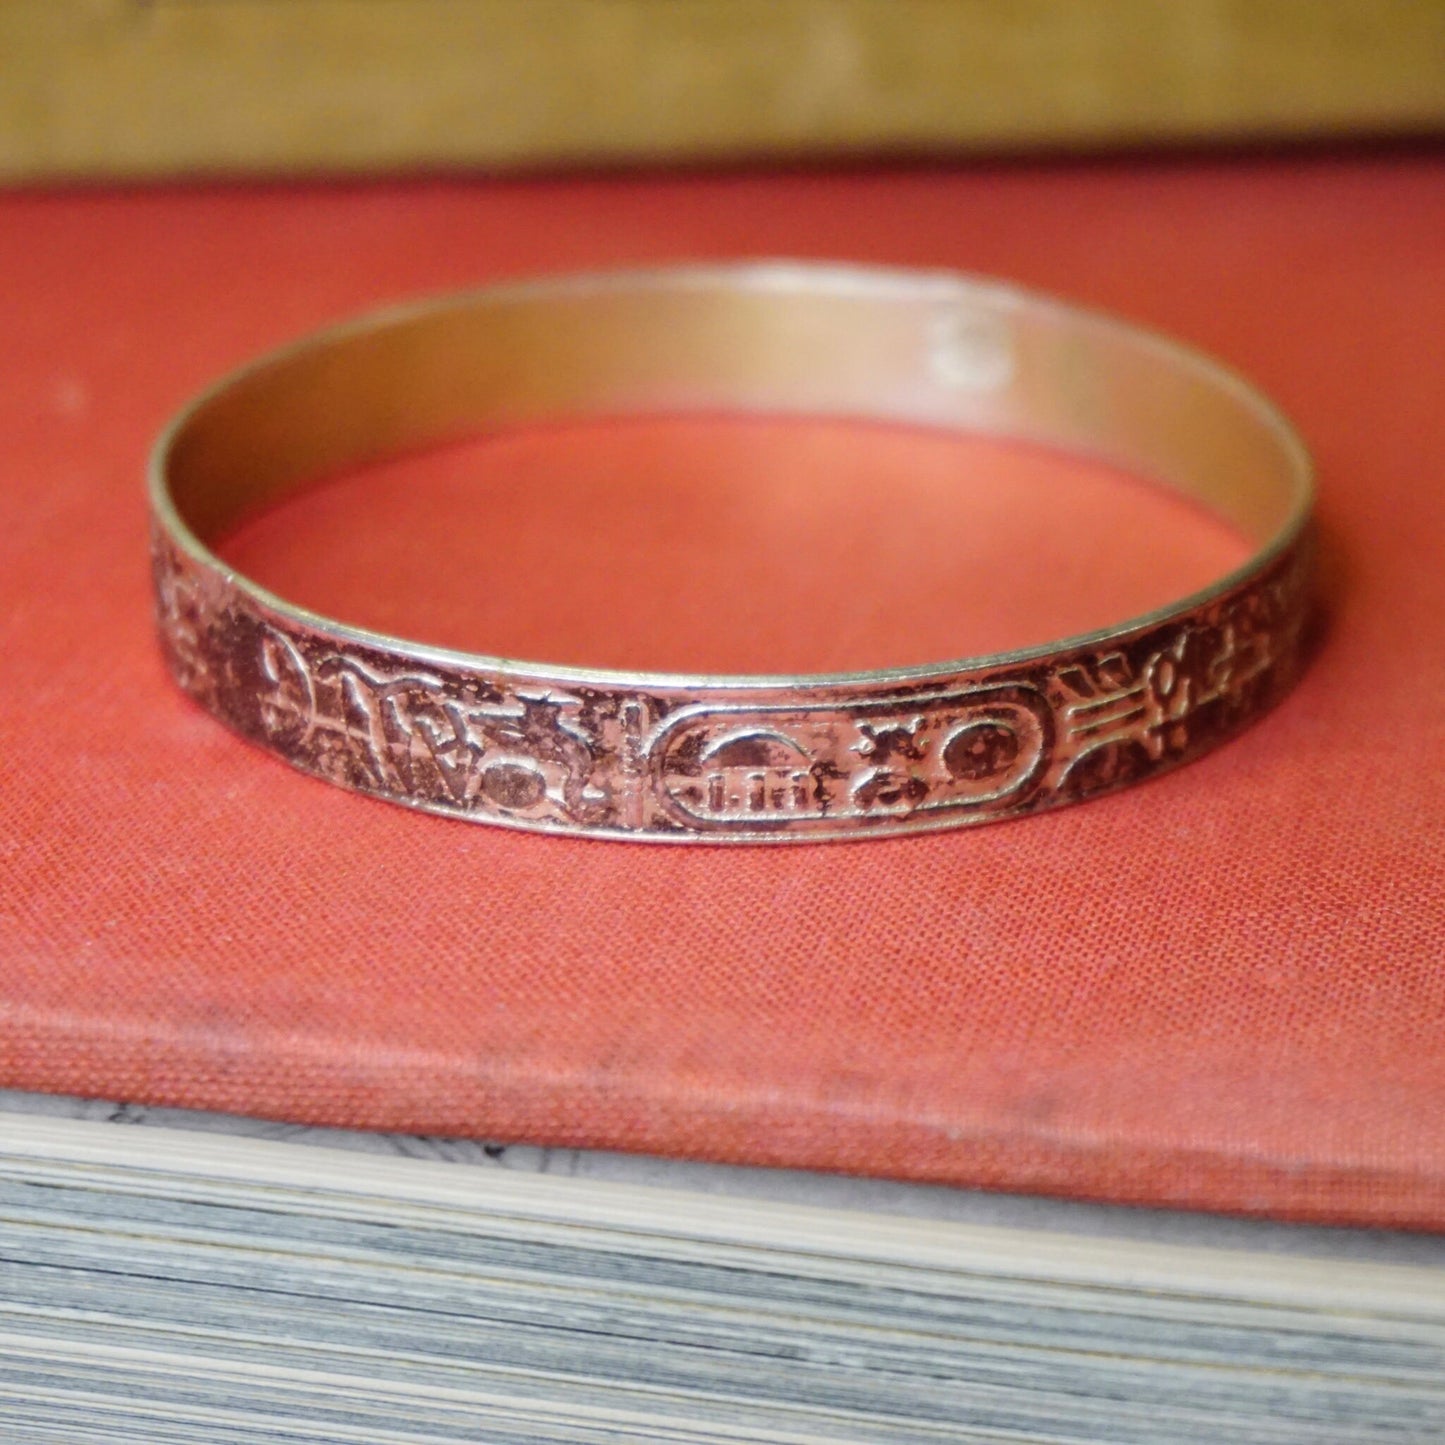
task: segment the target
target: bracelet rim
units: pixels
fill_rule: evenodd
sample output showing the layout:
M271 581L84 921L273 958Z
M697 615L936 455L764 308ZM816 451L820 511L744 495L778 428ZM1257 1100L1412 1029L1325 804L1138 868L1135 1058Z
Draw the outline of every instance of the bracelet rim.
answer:
M1311 524L1315 503L1315 471L1311 454L1290 418L1257 383L1213 354L1155 328L1041 291L972 273L762 258L739 263L709 263L586 272L512 280L375 308L311 331L225 372L181 407L158 435L147 460L148 494L152 518L171 542L258 605L320 634L372 649L400 652L432 664L526 679L554 678L562 685L636 686L672 691L704 688L765 690L787 686L825 689L888 684L1021 665L1140 633L1211 604L1263 572L1298 543ZM383 327L406 324L478 302L513 300L525 303L601 287L650 285L659 281L791 286L815 278L897 283L910 289L937 281L951 292L961 283L981 296L1050 309L1067 323L1077 319L1114 330L1188 364L1261 417L1290 458L1295 495L1287 522L1265 546L1253 547L1241 563L1205 586L1115 623L1017 648L871 669L800 672L723 673L605 667L516 658L435 645L402 635L364 628L291 602L229 565L195 533L176 506L170 491L169 464L175 441L213 399L288 359L327 349ZM1027 444L1028 437L980 432ZM1160 479L1144 476L1146 485L1168 488ZM1062 455L1089 455L1053 446Z

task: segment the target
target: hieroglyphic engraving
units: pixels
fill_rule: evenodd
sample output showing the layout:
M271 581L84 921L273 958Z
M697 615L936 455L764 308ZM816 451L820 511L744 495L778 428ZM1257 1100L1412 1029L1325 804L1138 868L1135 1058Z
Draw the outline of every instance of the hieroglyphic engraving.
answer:
M945 810L984 810L1022 793L1036 780L1048 756L1053 721L1044 697L1028 684L815 705L701 706L680 710L651 745L657 794L667 812L694 827L803 830L853 820L866 827L871 820Z
M158 539L155 561L157 616L169 666L185 690L235 729L302 768L348 787L462 817L616 836L776 838L901 831L1012 816L1094 795L1197 755L1236 731L1280 695L1297 670L1308 569L1302 553L1287 555L1265 575L1206 605L1096 648L934 679L925 687L878 684L737 688L721 680L695 688L564 684L540 676L416 660L402 647L352 645L278 616L242 593L228 577Z
M597 815L607 795L590 783L594 764L590 735L578 721L584 701L558 688L503 694L494 689L460 687L438 675L422 671L388 672L341 652L326 652L313 664L287 639L268 628L260 634L261 674L272 686L260 699L260 720L272 740L287 735L293 750L305 752L314 770L368 791L432 801L464 811L493 809L508 815L584 822Z
M158 539L153 552L153 572L157 628L167 660L175 679L187 692L198 695L211 687L209 651L205 644L209 617L213 611L206 593L214 588L205 575L183 566L176 553Z
M260 716L268 735L279 741L284 738L293 746L303 746L309 742L319 717L315 685L305 659L294 642L284 635L268 629L262 633L260 648L260 669L264 684L258 698Z
M1218 607L1216 617L1188 621L1167 633L1138 659L1118 650L1079 659L1056 670L1056 690L1061 696L1060 764L1054 784L1064 796L1088 794L1144 776L1158 766L1185 756L1204 736L1232 731L1278 663L1297 654L1303 612L1297 590L1303 586L1303 575L1295 568Z

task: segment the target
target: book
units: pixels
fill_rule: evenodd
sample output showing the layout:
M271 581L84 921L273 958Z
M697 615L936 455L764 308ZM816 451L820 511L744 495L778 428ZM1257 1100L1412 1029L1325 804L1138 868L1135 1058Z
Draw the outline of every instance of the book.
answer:
M1427 1445L1445 1433L1445 1238L1308 1229L975 1196L944 1189L578 1154L565 1177L529 1171L526 1158L476 1144L293 1132L291 1142L232 1136L241 1121L109 1109L119 1123L58 1117L61 1105L9 1096L0 1112L0 1427L23 1445L141 1440L177 1445L324 1440L330 1445L438 1445L447 1441L548 1442L1002 1442L1091 1445L1236 1441L1243 1445Z
M1427 154L789 175L641 176L500 183L80 190L0 196L0 616L0 1086L370 1130L677 1156L1382 1228L1445 1229L1445 829L1440 700L1445 694L1445 497L1427 459L1445 450L1439 392L1445 169ZM1288 409L1319 458L1322 575L1318 639L1300 686L1248 735L1166 779L1044 818L931 838L789 849L648 848L532 837L409 813L307 779L247 747L189 704L166 677L154 644L143 479L146 450L173 408L232 364L367 305L508 276L702 255L832 255L996 273L1134 317L1229 358ZM710 418L499 437L322 486L232 541L259 579L342 616L484 649L597 642L670 663L712 655L899 657L918 645L1055 637L1198 576L1229 542L1109 469L1039 452L883 429Z

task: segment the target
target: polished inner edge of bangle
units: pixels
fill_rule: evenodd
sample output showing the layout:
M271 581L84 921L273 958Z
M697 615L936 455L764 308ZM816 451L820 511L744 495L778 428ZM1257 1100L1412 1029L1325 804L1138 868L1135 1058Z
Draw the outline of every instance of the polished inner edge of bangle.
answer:
M1310 461L1293 430L1267 399L1229 370L1165 336L1004 285L950 275L771 262L584 277L510 285L387 312L325 332L235 374L194 403L161 439L152 464L152 501L158 520L175 541L214 569L234 576L209 550L245 518L309 484L358 465L491 432L563 419L725 412L885 420L1020 439L1090 455L1169 487L1234 525L1255 548L1248 562L1200 593L1107 629L1113 635L1196 606L1260 570L1288 546L1307 519L1311 497ZM324 631L446 657L471 665L612 678L608 670L524 664L381 638L290 605L243 578L232 579L259 600ZM1083 637L962 663L969 666L1048 654ZM628 673L630 679L674 680L663 674ZM888 678L883 670L836 677Z

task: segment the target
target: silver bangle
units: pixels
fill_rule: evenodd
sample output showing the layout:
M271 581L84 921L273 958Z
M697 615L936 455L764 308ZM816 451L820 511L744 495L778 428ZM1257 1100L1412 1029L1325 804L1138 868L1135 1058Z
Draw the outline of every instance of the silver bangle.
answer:
M174 677L191 696L242 736L326 780L427 811L519 828L620 839L775 842L888 836L1005 819L1103 793L1195 758L1258 718L1296 677L1308 595L1311 465L1295 431L1267 400L1223 366L1165 337L1037 295L969 277L821 265L759 262L513 284L376 315L304 340L229 377L188 406L158 441L150 472L159 633ZM1252 539L1250 559L1200 592L1105 630L1009 653L867 672L790 676L682 676L503 661L377 635L293 606L232 570L209 548L243 516L332 471L488 430L562 417L721 410L866 417L1019 437L1102 457L1197 499Z

